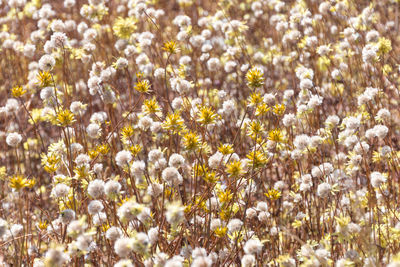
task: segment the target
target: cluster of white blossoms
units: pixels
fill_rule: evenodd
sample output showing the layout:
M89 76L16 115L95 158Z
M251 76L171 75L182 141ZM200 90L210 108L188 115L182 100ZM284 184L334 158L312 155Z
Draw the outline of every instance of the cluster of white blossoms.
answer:
M0 0L0 226L0 265L45 267L66 266L191 266L195 267L212 266L400 266L400 260L400 137L400 68L397 56L400 51L399 1L303 0L196 1L192 0L155 1L145 0Z

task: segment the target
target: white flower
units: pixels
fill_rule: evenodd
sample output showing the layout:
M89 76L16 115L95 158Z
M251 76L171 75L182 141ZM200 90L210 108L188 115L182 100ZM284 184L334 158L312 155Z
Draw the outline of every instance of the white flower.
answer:
M245 244L243 248L245 253L248 254L257 254L261 252L262 250L263 244L259 241L261 240L255 239L249 239Z
M14 133L9 133L6 138L6 142L9 146L14 147L18 146L18 144L22 141L22 137L19 133L13 132Z
M370 174L371 185L375 188L377 188L381 186L381 184L383 184L387 180L386 176L379 172L377 172L375 171Z
M48 71L52 70L55 65L56 61L55 61L54 57L51 56L46 54L41 57L39 61L39 68L44 71Z
M118 166L123 167L127 165L132 160L132 156L130 152L131 151L123 150L121 151L119 151L116 156L115 159Z

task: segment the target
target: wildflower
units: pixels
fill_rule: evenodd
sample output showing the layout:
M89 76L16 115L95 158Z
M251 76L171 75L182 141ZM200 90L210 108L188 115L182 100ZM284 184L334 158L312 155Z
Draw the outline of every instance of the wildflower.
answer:
M68 195L70 188L68 185L61 183L60 183L53 187L51 195L57 198L64 197L66 197Z
M331 185L327 183L323 183L319 185L318 184L317 194L322 197L327 197L331 191Z
M136 29L136 22L133 17L124 18L120 17L114 21L113 28L114 34L120 38L125 39L129 39L129 38L131 35Z
M178 52L179 50L175 41L171 41L164 43L164 45L162 49L168 53L169 54L174 54Z
M56 47L62 47L66 46L67 38L66 34L62 32L55 32L51 37L51 41L54 45Z
M178 168L182 167L185 161L185 159L179 154L175 153L171 155L169 161L169 166L172 167Z
M303 150L309 145L310 141L310 137L307 135L304 134L296 136L294 142L294 146L298 149Z
M112 180L111 180L107 182L106 181L104 189L105 193L108 197L113 198L117 196L120 192L121 188L121 184L119 182Z
M5 106L5 110L8 112L6 113L13 113L17 112L20 106L17 99L11 98L9 98L9 100L8 98Z
M66 225L73 221L75 218L75 212L73 210L69 209L64 209L60 214L60 221L64 224Z
M182 183L183 181L183 179L181 175L175 167L168 167L164 169L162 173L162 177L164 181L171 185L178 185Z
M54 58L50 55L44 55L40 58L39 63L39 68L44 71L48 71L52 70L55 65L56 62Z
M166 218L168 222L169 223L174 226L176 226L181 223L184 219L184 207L181 206L180 203L170 203L167 207Z
M243 256L241 260L241 265L244 267L250 267L255 266L256 260L254 255L247 254Z
M12 176L9 183L10 187L18 191L24 188L24 187L28 187L30 188L34 186L35 182L33 179L29 180L20 175L16 175Z
M99 125L96 123L92 123L87 126L86 131L89 137L95 139L99 138L101 135L101 130L100 125Z
M148 80L141 80L136 83L134 88L139 92L144 93L148 93L150 89L150 85Z
M134 176L138 178L138 177L142 176L145 170L146 166L144 161L134 161L131 166L131 172L132 172Z
M115 243L114 248L116 254L121 257L127 257L133 250L133 244L134 240L131 238L122 237L122 238L117 239Z
M6 138L6 142L9 146L14 147L18 146L22 140L22 136L18 133L14 132L13 133L9 133Z
M377 55L380 56L388 53L392 50L391 41L389 39L382 37L380 37L377 44L378 48Z
M20 86L15 86L17 87L13 87L11 91L12 96L16 98L19 98L23 96L27 91L25 90Z
M96 200L92 200L89 204L88 206L88 210L89 214L92 214L93 215L102 211L104 207L102 203L100 201Z
M69 110L67 109L63 109L65 110L60 110L57 114L57 124L62 127L66 127L70 125L76 121L75 118L74 114Z
M371 184L374 188L379 188L382 184L386 182L387 178L386 175L382 174L383 173L377 172L375 171L370 174L370 178Z
M46 266L61 266L66 263L69 259L69 257L63 252L62 247L58 247L56 248L51 248L46 252L44 261Z
M201 140L199 136L194 132L189 131L189 132L185 134L183 138L183 142L185 149L191 151L195 150L199 148L201 144Z
M132 156L130 152L126 150L121 150L123 151L119 151L116 156L115 159L118 166L123 167L127 165L132 160Z
M52 79L51 74L47 71L43 71L39 72L39 73L37 77L37 81L38 80L41 87L47 87L52 83Z
M257 88L262 86L264 82L263 74L260 69L254 68L253 68L249 70L246 75L247 82L249 87L253 88Z
M249 239L245 244L243 248L245 253L248 254L259 254L262 250L263 245L262 244L258 239Z
M104 187L105 185L103 181L98 179L91 181L88 186L87 190L89 195L94 198L101 198L104 193Z

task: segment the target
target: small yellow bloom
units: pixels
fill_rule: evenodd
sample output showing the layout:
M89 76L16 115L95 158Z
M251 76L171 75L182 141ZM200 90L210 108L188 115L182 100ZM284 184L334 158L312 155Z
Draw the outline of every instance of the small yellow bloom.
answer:
M378 50L377 55L380 56L384 54L385 54L389 53L392 49L391 42L390 40L383 37L380 37L378 41Z
M21 175L14 175L10 180L9 185L12 189L13 188L18 191L23 188L26 187L32 188L35 184L35 180L31 179L27 179L25 178Z
M70 110L66 109L58 112L57 117L57 124L62 127L65 127L70 125L76 121L74 115Z
M148 93L151 85L150 84L148 80L144 79L145 80L140 80L136 83L134 89L142 93Z
M249 87L253 88L257 88L262 86L264 82L263 74L260 70L256 68L252 68L247 72L246 77L248 84Z
M217 116L217 114L215 114L211 107L207 107L203 106L200 109L200 113L199 117L197 121L202 124L205 125L207 125L215 123L215 120Z
M266 193L265 192L265 196L271 200L276 200L280 198L282 194L281 193L279 190L271 189Z
M227 166L226 172L230 174L231 176L236 177L237 177L243 174L244 172L242 164L240 161L231 161Z
M199 148L201 144L201 140L199 136L194 132L189 131L191 132L186 133L183 138L183 144L186 150L192 151L195 150Z
M227 231L227 227L218 227L218 228L214 230L216 231L214 231L217 236L221 238L222 237L226 235Z
M39 221L38 225L37 225L40 230L46 230L48 225L48 221L46 220L42 221Z
M268 139L270 140L279 143L277 142L282 142L283 140L283 135L280 129L275 129L270 131L269 130L269 134Z
M114 34L120 38L125 39L129 39L131 35L136 29L136 22L134 18L132 17L125 18L119 17L115 20L113 27Z
M275 113L278 116L282 116L284 113L286 108L284 104L276 104L273 108L274 115Z
M27 91L25 90L20 86L15 86L17 87L13 87L11 91L12 96L16 98L22 97Z
M179 50L175 41L170 41L165 43L164 44L164 45L162 49L170 54L174 54L178 52Z
M42 87L48 87L52 82L52 78L50 72L46 71L41 71L37 76L37 78L39 82L38 84Z
M218 147L218 151L222 153L224 155L229 155L233 153L234 153L233 145L231 144L223 144Z

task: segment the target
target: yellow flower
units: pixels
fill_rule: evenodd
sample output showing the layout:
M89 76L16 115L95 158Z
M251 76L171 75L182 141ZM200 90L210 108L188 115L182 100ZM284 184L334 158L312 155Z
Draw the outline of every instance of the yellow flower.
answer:
M384 54L385 54L389 53L392 49L391 42L390 40L385 38L386 37L380 37L378 40L378 50L377 55L380 56Z
M221 238L222 237L226 235L227 231L227 227L219 227L214 230L216 231L214 231L217 236Z
M248 128L247 134L250 138L254 139L259 138L261 137L264 131L264 127L262 123L259 121L253 121L249 123Z
M263 104L258 105L256 109L255 114L257 116L262 116L266 114L267 114L267 113L270 109L266 103L261 103Z
M162 49L170 54L174 54L178 52L179 50L175 41L170 41L165 43L164 44L164 45Z
M120 38L125 39L129 39L132 33L135 31L136 27L136 22L134 18L132 17L125 18L119 17L115 20L113 27L114 34Z
M275 142L282 142L283 140L283 135L280 129L273 129L275 130L271 130L269 133L268 139Z
M264 82L263 74L260 70L256 68L252 68L247 72L246 77L248 84L249 87L253 88L257 88L262 86Z
M37 78L39 82L38 84L42 87L48 87L52 82L52 78L50 72L46 71L41 71L37 76Z
M35 180L31 179L29 180L20 175L14 175L10 180L9 185L12 189L13 188L18 191L23 188L26 187L32 188L34 186L35 182Z
M189 131L191 132L186 133L183 138L183 144L186 150L192 151L195 150L199 148L201 144L201 140L199 136L194 132Z
M200 109L200 114L198 119L196 120L200 123L204 125L214 124L212 123L214 123L217 116L214 112L211 107L202 106Z
M218 194L218 198L219 200L222 204L227 203L233 198L233 194L228 188L225 192L221 192Z
M37 225L40 230L46 230L48 225L48 221L46 220L42 221L39 221L38 225Z
M131 152L133 156L135 156L140 153L140 152L142 149L142 147L138 144L134 145L131 145L129 148L130 153Z
M174 112L173 114L169 113L166 118L166 119L163 124L163 128L167 130L171 131L176 134L181 132L181 131L185 129L184 121L183 119L178 112Z
M143 103L143 112L147 114L150 114L155 113L160 111L160 108L157 101L155 97L154 97L150 99L145 99Z
M213 184L218 181L218 177L216 176L215 172L206 172L203 178L207 183Z
M224 155L229 155L233 153L234 153L233 145L231 144L223 144L218 147L218 151L222 153Z
M134 130L132 126L130 125L126 126L124 126L121 130L121 136L123 141L126 142L134 135Z
M284 113L286 108L284 104L276 104L273 108L274 115L275 114L279 116L282 116Z
M58 112L57 117L57 124L62 127L65 127L70 125L75 122L75 118L73 113L70 110L66 109Z
M24 95L27 91L25 90L20 86L15 86L17 87L13 87L11 91L12 96L16 98L18 98Z
M142 93L148 93L150 88L150 84L148 80L144 79L146 80L140 80L136 83L134 89Z
M265 192L265 196L271 200L276 200L280 198L282 194L281 193L279 190L271 189L266 193Z
M243 174L244 172L242 165L243 164L239 161L231 161L227 166L226 172L230 174L231 176L236 177L237 177Z
M250 161L250 165L251 165L255 168L263 167L268 161L268 159L265 154L257 150L258 151L252 151L246 156Z
M261 102L262 104L263 98L259 92L255 92L250 95L248 100L249 106L258 106Z
M96 147L96 151L101 154L104 155L106 155L110 150L110 148L108 144L102 144L100 145L99 145Z

